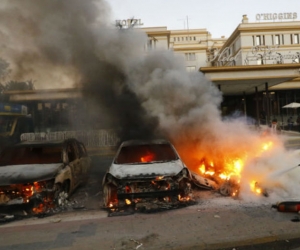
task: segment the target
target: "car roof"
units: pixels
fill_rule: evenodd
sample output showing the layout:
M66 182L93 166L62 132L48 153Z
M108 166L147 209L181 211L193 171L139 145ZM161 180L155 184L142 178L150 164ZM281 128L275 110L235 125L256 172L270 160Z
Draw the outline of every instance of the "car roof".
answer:
M151 140L129 140L122 142L121 146L123 147L124 146L138 145L155 144L171 144L168 140L162 139L153 139Z
M18 146L16 147L23 146L49 146L58 145L56 146L62 145L68 141L76 141L78 140L71 138L73 139L57 140L53 140L37 141L25 141L18 143L12 146Z

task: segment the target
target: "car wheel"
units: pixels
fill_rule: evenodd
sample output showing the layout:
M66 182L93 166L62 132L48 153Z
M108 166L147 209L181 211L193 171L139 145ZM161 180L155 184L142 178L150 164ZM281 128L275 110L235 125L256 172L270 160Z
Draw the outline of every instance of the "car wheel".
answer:
M60 207L66 207L67 203L68 205L69 189L69 184L67 181L62 184L56 184L55 199L55 204Z
M106 183L103 187L103 196L104 206L109 208L117 205L117 188L115 186L107 184Z
M222 194L224 196L233 196L233 195L238 193L239 187L238 183L237 183L234 181L228 180L228 181L223 182L219 189L220 194Z

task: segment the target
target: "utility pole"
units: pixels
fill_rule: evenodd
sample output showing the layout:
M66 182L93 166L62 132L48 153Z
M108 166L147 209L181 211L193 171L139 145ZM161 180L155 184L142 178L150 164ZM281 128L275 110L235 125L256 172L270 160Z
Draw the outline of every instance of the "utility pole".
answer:
M189 33L189 20L188 16L186 16L187 24L187 30Z
M186 18L182 19L178 19L178 21L183 21L184 23L184 29L188 29L186 30L189 31L189 18L187 15Z

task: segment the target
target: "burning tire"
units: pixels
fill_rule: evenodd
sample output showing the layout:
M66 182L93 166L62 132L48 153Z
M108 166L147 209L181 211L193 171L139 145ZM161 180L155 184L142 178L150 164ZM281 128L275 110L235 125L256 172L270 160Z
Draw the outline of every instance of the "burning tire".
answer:
M237 182L230 180L223 182L219 189L220 194L222 194L224 196L237 196L239 191L239 186Z
M105 184L103 187L103 196L104 206L110 208L114 207L118 205L117 196L117 188L114 186L109 184Z

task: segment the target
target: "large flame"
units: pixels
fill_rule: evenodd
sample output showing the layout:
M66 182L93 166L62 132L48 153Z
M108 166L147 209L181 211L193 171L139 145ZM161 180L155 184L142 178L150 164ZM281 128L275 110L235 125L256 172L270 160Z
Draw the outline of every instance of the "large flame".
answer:
M242 143L234 148L230 147L226 145L221 145L222 149L216 147L215 150L209 150L205 148L201 148L200 153L194 150L193 152L194 156L188 155L194 160L189 162L191 164L188 164L192 171L215 181L220 185L225 182L229 182L239 184L242 178L243 171L248 161L258 158L263 154L268 151L272 150L276 143L279 143L275 137L269 136L270 137L264 136L258 137L256 141L245 146L245 143ZM252 191L260 195L263 191L257 186L255 184L257 180L249 180L249 184ZM233 196L237 194L237 190L233 188L231 195Z

